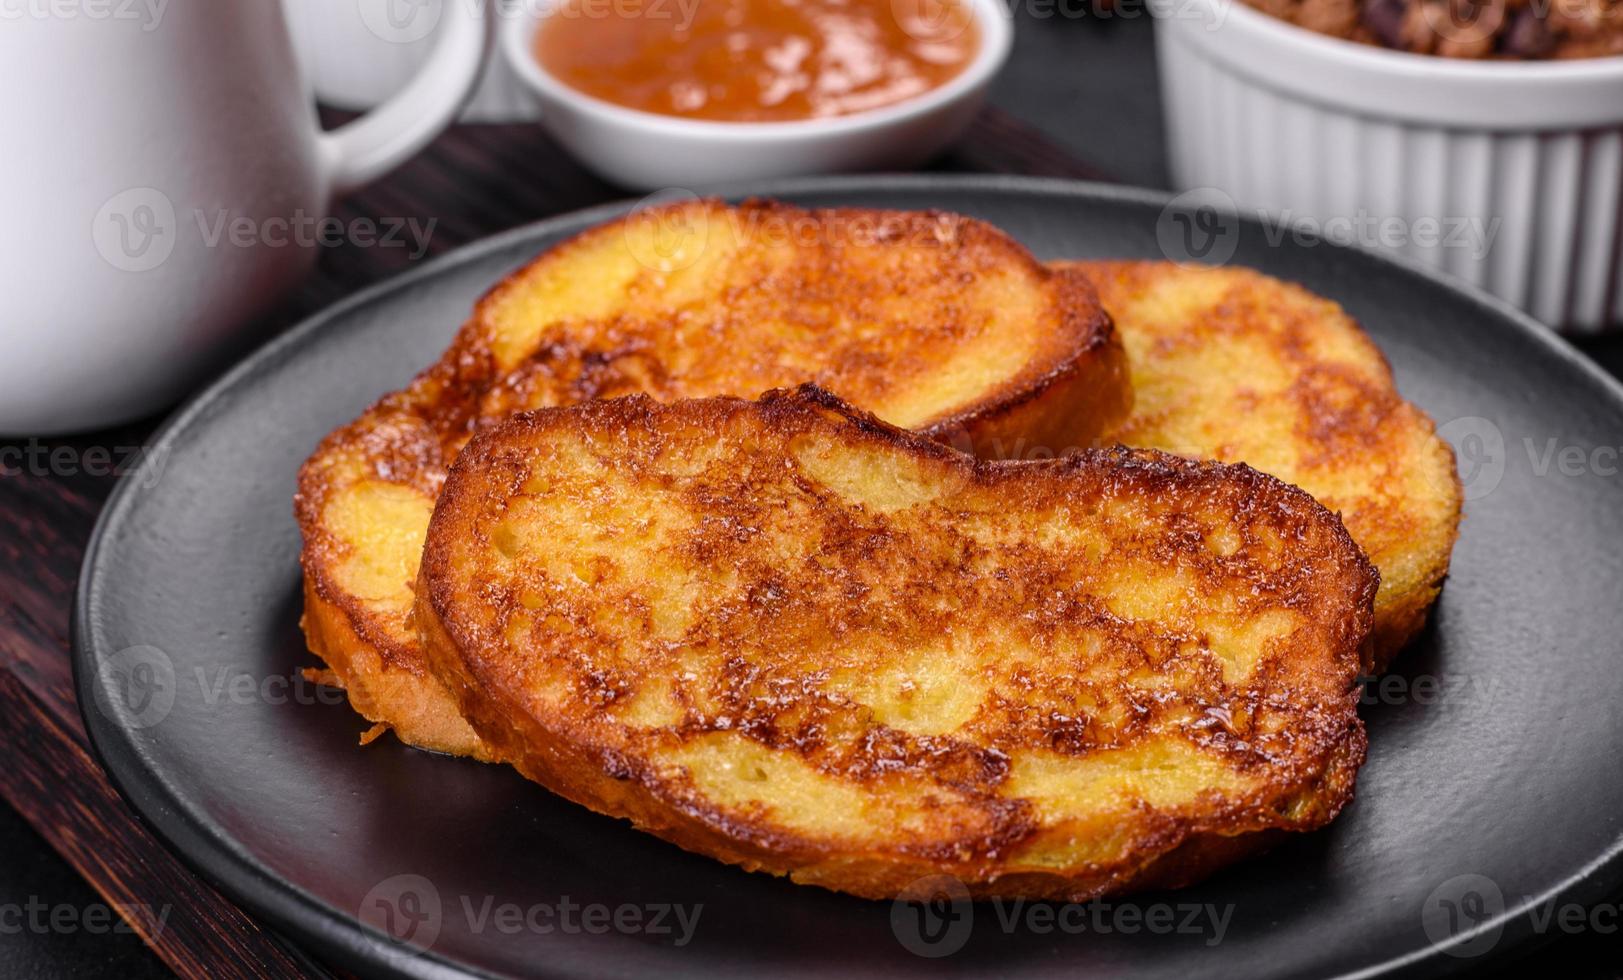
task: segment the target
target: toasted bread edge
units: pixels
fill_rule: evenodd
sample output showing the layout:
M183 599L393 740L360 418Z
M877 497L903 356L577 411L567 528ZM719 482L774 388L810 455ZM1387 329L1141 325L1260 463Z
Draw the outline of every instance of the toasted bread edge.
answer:
M463 719L450 692L434 676L405 669L383 653L396 645L391 639L370 640L363 634L369 619L364 613L358 617L342 603L324 599L313 576L306 575L304 585L304 612L300 622L310 651L322 660L337 679L353 709L369 721L388 726L404 742L425 749L494 762L494 752Z
M1372 672L1385 673L1399 654L1424 629L1449 572L1463 512L1463 487L1459 477L1452 447L1437 434L1436 424L1430 415L1401 395L1389 359L1364 329L1340 304L1292 281L1280 279L1254 269L1230 266L1224 269L1229 275L1266 283L1283 291L1285 297L1303 296L1315 303L1328 303L1344 318L1335 324L1345 340L1360 349L1392 393L1394 415L1387 422L1410 428L1424 437L1426 458L1414 460L1417 468L1429 470L1449 513L1444 541L1421 556L1420 584L1378 597L1373 637ZM1050 261L1049 267L1085 275L1102 295L1108 289L1098 284L1114 277L1158 272L1175 267L1175 263L1145 260L1095 259ZM1139 372L1153 372L1153 367L1138 362L1134 367ZM1125 343L1120 324L1116 323L1117 338Z
M1014 247L1034 275L1053 286L1055 314L1062 326L1022 373L979 401L924 426L929 437L983 457L1037 458L1099 443L1102 436L1126 419L1132 407L1126 351L1090 279L1078 271L1047 267L996 226L965 217L971 232ZM330 443L400 393L386 394L358 419L329 434L300 469L295 511L301 530L305 604L303 625L308 647L341 681L355 710L370 721L390 726L402 741L429 750L490 760L495 750L481 741L456 710L455 699L436 679L415 668L421 659L417 650L394 641L365 604L338 586L317 539L321 532L322 477L312 462L328 452ZM526 273L554 252L616 233L621 218L588 229L553 245L487 289L440 359L415 376L412 385L434 373L454 389L459 358L479 357L487 310L507 293L523 286ZM938 212L898 212L917 222L935 220ZM674 206L726 207L719 201L707 200ZM751 206L787 210L790 205L756 201Z
M438 518L458 507L469 490L454 475L466 463L470 466L508 427L544 425L571 409L548 409L519 415L475 438L466 449L439 499L420 570L415 614L430 668L457 697L462 716L495 748L500 757L552 792L604 815L619 818L683 848L744 868L873 900L904 896L922 879L944 873L939 861L891 852L863 854L791 833L749 825L719 810L674 797L658 777L605 746L591 746L546 727L501 684L502 668L468 651L472 638L456 636L442 614L450 603L449 558L436 541L454 522ZM1265 822L1259 805L1249 821L1236 821L1226 810L1189 826L1150 828L1130 852L1140 859L1118 865L1018 872L981 879L967 866L964 883L973 897L1084 901L1110 894L1191 884L1240 859L1267 848L1285 833L1314 830L1332 821L1353 799L1355 775L1367 756L1367 736L1356 711L1359 693L1350 687L1338 710L1345 716L1338 741L1326 747L1322 767L1272 800L1272 822ZM1369 665L1377 573L1336 516L1299 489L1246 466L1192 461L1154 450L1110 450L1173 468L1221 468L1276 487L1323 515L1362 586L1359 612L1346 638L1365 672ZM780 409L807 406L838 416L908 452L936 459L965 457L920 434L896 428L812 385L767 392L760 401ZM599 409L621 403L631 413L652 402L643 395L599 403Z
M1033 362L1026 377L1012 380L979 403L920 429L921 434L985 459L1047 459L1070 451L1100 445L1105 436L1129 417L1133 403L1125 347L1091 280L1079 271L1060 268L1043 268L1052 278L1062 316L1063 334L1055 346L1062 359L1050 364Z

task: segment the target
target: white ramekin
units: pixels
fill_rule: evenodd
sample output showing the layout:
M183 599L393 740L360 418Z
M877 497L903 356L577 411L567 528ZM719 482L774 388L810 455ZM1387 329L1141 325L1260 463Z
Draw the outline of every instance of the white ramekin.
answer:
M484 4L487 0L281 0L301 68L318 101L338 108L361 111L378 106L409 82L428 59L437 38L446 3ZM486 122L526 121L535 118L537 108L526 87L507 68L502 58L491 58L479 84L460 115L461 121ZM494 0L488 15L497 20L510 15L513 0Z
M633 189L697 188L733 181L912 166L929 158L963 133L982 104L987 87L1008 56L1012 41L1011 17L1003 0L968 0L980 27L981 47L969 67L940 87L895 105L833 119L762 123L691 120L629 109L589 96L559 81L542 68L533 55L533 39L546 14L537 11L504 20L498 41L510 69L525 83L540 107L540 121L575 158L607 179Z
M1324 230L1416 258L1499 295L1553 326L1577 333L1596 333L1623 321L1623 57L1554 62L1472 62L1390 51L1317 34L1255 11L1236 0L1152 0L1173 178L1181 189L1212 188L1279 221L1307 219Z

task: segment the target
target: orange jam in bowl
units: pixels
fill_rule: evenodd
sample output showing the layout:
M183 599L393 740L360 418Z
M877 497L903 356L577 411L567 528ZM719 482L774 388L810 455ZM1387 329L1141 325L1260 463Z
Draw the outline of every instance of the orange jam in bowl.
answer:
M691 119L730 122L786 122L840 117L895 104L937 89L959 74L976 58L981 35L969 0L564 0L543 20L534 40L534 55L542 68L565 85L601 100L640 111Z

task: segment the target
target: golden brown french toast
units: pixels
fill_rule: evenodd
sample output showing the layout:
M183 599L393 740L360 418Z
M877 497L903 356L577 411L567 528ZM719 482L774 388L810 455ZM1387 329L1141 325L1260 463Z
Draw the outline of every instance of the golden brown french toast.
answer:
M1339 516L1381 574L1375 606L1375 661L1379 670L1420 630L1447 572L1461 512L1462 493L1451 448L1437 436L1431 419L1399 395L1389 365L1373 342L1339 306L1304 289L1245 268L1197 268L1162 262L1084 262L1060 264L1092 278L1128 349L1135 404L1130 418L1112 434L1115 441L1200 458L1245 463L1304 489Z
M730 208L712 201L647 211L597 227L549 251L489 292L439 362L325 440L301 470L296 511L304 535L305 635L358 711L414 745L489 758L445 691L424 670L410 613L424 530L446 470L470 434L517 411L637 392L664 399L721 394L755 395L775 386L815 380L897 424L964 446L985 448L1028 441L1084 444L1125 417L1130 399L1122 350L1085 276L1045 268L1014 241L982 222L943 213L799 209L762 201Z
M663 404L636 396L520 415L474 438L454 465L429 526L417 596L429 660L477 731L526 775L565 797L717 859L872 898L898 895L923 875L956 874L977 894L1081 899L1126 888L1184 883L1245 851L1264 833L1322 827L1348 802L1366 748L1355 681L1366 661L1376 575L1335 516L1302 492L1248 468L1118 447L1043 461L981 461L873 418L810 386L749 401L721 398Z

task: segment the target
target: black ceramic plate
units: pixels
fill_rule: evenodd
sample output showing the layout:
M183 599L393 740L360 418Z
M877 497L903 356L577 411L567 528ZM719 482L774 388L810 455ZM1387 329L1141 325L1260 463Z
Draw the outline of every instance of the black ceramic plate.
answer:
M125 482L106 509L86 559L76 611L75 665L87 725L104 763L135 808L186 859L236 899L331 959L365 972L430 977L470 974L919 975L941 971L1056 976L1289 976L1446 971L1562 929L1564 904L1600 900L1623 870L1622 612L1623 496L1616 446L1623 435L1623 389L1526 318L1429 275L1359 252L1278 234L1248 219L1187 220L1150 194L1066 183L928 176L805 182L749 189L805 204L952 209L992 220L1044 257L1156 256L1191 248L1300 282L1347 305L1392 360L1401 390L1436 418L1459 448L1470 499L1451 575L1429 630L1369 698L1370 756L1354 803L1334 824L1188 890L1087 907L871 903L742 872L691 854L557 799L507 769L415 752L388 738L360 750L358 717L292 676L312 662L301 641L297 531L290 512L296 469L321 436L436 357L479 293L543 247L617 213L614 207L561 218L480 243L343 303L262 349L175 417L149 454L162 468Z

